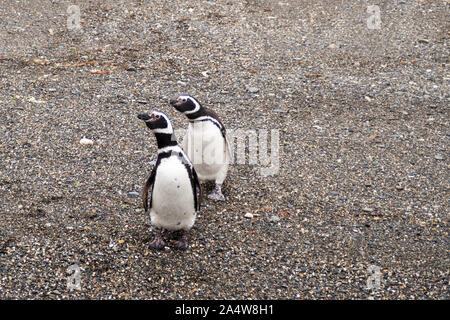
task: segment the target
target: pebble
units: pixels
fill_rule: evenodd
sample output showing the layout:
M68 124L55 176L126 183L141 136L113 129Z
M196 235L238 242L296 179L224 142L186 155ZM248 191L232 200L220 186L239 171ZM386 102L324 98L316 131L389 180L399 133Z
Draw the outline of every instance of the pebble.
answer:
M367 207L363 207L361 210L365 212L372 212L375 210L373 208Z
M128 196L133 197L139 197L140 195L138 192L134 191L130 191L129 193L128 191Z
M243 216L248 219L249 219L253 218L253 214L248 212L249 213L247 213Z
M437 154L436 156L435 154L435 159L438 160L444 160L444 159L443 155L439 154Z
M93 140L87 138L84 138L80 139L79 143L82 145L91 145L93 144Z
M132 66L128 66L126 69L126 71L135 72L137 71L136 67Z
M320 131L323 131L323 128L321 126L316 125L312 126L312 127Z
M275 223L280 221L280 217L277 215L272 215L269 220L271 222Z
M42 100L38 100L34 97L30 97L28 100L29 102L37 104L41 104L45 102Z
M144 100L138 100L137 103L142 104L148 104L148 101Z
M247 91L251 93L258 93L259 91L259 89L255 87L247 87Z

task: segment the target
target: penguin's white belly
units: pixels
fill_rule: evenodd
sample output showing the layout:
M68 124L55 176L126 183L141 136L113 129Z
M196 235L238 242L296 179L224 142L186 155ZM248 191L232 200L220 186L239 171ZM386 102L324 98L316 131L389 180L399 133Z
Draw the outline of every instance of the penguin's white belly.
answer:
M187 170L186 169L179 158L176 157L172 158L167 158L162 160L157 169L155 180L152 192L152 207L150 212L151 222L155 227L162 228L169 230L187 230L191 229L195 221L196 216L193 191Z
M226 146L226 142L219 128L209 121L189 123L189 127L183 142L183 148L193 164L197 173L199 180L214 180L221 184L225 178L229 161Z

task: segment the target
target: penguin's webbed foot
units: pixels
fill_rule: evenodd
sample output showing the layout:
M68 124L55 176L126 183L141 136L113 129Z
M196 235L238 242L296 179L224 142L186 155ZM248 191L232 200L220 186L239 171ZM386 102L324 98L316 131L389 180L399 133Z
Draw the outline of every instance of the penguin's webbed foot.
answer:
M208 198L217 201L225 201L225 197L222 192L221 190L221 186L220 185L216 185L215 189L208 195Z
M179 250L186 250L188 247L188 232L186 231L184 231L180 239L178 240L174 243L174 247Z
M149 247L153 249L160 250L164 249L164 248L166 245L162 237L161 230L158 230L153 241L149 244Z

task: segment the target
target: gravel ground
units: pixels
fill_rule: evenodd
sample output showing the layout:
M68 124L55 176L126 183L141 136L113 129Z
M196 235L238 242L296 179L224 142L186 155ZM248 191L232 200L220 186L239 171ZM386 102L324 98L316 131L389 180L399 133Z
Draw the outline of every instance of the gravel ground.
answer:
M449 7L448 1L315 1L222 0L216 1L124 1L0 1L0 198L0 299L449 299L449 261L448 215L449 211L449 75L448 71ZM180 92L191 94L218 113L229 130L279 130L280 170L269 178L260 175L261 164L233 164L223 187L227 202L215 203L204 196L202 210L191 233L190 248L183 253L169 247L158 253L147 248L154 234L136 193L140 192L156 157L156 141L135 114L156 108L167 113L178 130L187 126L185 119L168 105L168 98ZM374 29L367 7L378 4L381 20L380 28ZM75 275L68 267L79 266L80 289L69 290L67 283ZM80 29L74 29L74 11L67 12L70 5L80 6ZM80 138L93 139L93 145L80 145Z

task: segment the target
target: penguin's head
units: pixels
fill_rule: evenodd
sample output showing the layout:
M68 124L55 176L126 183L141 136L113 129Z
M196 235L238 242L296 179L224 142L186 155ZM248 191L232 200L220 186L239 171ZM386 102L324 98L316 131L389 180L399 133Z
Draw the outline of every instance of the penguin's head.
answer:
M169 119L163 112L155 111L151 111L153 112L140 114L137 117L145 122L148 128L152 130L154 133L158 133L173 134L173 128Z
M170 104L177 110L182 113L187 114L191 114L196 112L200 110L201 106L199 102L193 97L188 95L179 95L178 97L171 99L170 100Z

